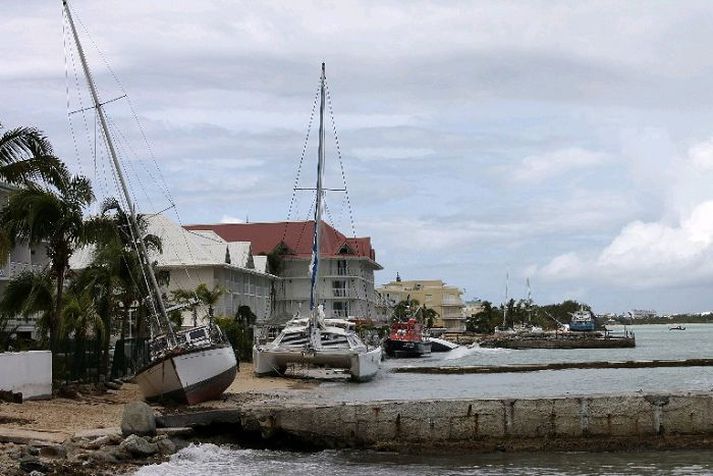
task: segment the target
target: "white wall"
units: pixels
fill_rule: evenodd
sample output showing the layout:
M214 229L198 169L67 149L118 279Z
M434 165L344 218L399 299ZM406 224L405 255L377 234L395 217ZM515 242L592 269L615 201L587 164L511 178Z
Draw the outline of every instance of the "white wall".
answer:
M0 390L23 393L23 399L42 398L50 398L52 394L52 360L50 351L30 351L26 352L12 352L0 353Z

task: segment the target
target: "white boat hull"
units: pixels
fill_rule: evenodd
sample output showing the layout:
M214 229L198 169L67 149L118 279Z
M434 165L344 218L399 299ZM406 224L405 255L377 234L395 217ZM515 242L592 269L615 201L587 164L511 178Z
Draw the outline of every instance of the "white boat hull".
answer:
M334 350L304 351L285 349L268 349L253 347L253 354L254 372L259 376L279 374L283 373L289 364L304 364L349 370L352 379L356 381L364 381L369 380L375 376L379 369L383 350L379 347L363 352Z
M136 380L146 400L170 400L182 403L193 404L216 398L224 392L235 379L237 364L232 346L225 346L191 350L187 352L168 356L153 363L136 374Z

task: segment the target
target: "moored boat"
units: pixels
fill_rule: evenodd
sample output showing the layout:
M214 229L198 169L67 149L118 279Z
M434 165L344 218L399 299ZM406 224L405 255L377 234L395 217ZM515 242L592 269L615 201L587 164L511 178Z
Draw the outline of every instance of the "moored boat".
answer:
M391 326L389 335L385 341L384 346L386 354L392 357L419 357L431 353L432 344L431 340L423 326L412 318L405 321L394 322Z
M595 330L595 323L593 318L591 312L581 307L579 310L571 314L570 326L569 327L571 331L590 332Z

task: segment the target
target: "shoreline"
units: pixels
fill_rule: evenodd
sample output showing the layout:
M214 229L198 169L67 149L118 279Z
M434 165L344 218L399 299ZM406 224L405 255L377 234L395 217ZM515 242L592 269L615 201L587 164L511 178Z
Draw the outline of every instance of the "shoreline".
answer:
M87 443L94 439L120 433L122 414L127 403L143 400L137 384L126 383L118 390L110 390L100 395L80 394L74 399L58 397L44 400L28 400L22 403L0 402L0 475L28 474L18 467L23 457L32 456L54 468L58 468L54 474L66 474L67 470L81 472L82 461L70 462L71 470L53 453L65 453L60 447L72 446L71 442L79 440ZM236 378L219 400L212 400L195 406L175 405L150 405L156 416L182 412L195 412L240 406L251 403L259 404L289 399L315 388L320 382L310 379L297 378L255 377L251 363L241 363ZM100 469L107 474L125 473L143 465L159 462L167 458L165 454L163 458L150 458L117 464L109 462ZM43 452L54 454L45 457L39 450L44 447L54 448Z

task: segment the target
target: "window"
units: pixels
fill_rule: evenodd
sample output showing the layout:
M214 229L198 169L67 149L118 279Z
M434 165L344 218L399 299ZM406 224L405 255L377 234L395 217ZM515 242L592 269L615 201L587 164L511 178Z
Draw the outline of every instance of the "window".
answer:
M348 302L336 301L333 304L333 309L334 317L346 318L348 315Z
M346 281L341 280L337 280L332 282L333 296L336 297L345 297L347 296L347 292Z
M344 276L346 276L348 273L347 260L338 260L337 263L337 275Z

